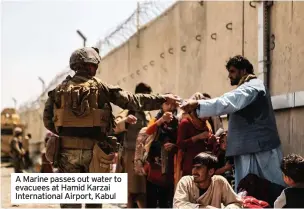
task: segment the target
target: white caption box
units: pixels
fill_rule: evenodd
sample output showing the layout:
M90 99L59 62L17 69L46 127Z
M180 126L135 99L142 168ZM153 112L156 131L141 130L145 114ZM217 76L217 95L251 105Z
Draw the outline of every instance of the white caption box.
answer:
M128 188L127 175L126 173L11 173L11 204L28 204L39 203L43 204L76 203L110 203L123 204L127 203Z

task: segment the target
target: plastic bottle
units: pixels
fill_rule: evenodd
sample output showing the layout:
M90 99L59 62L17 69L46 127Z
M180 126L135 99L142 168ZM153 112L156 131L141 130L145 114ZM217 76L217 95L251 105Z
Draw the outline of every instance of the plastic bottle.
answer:
M242 199L247 196L247 191L244 190L240 192L239 191L238 196L242 198Z

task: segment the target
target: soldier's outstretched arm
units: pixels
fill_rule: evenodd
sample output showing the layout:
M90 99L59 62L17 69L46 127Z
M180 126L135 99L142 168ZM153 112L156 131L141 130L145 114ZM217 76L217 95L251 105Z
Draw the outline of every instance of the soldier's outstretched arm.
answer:
M54 115L53 110L54 106L53 91L52 91L48 93L49 96L45 104L43 115L43 122L45 127L50 131L56 134L57 134L57 132L55 128L55 126L53 122L53 117Z
M120 88L115 86L107 85L103 85L102 88L104 88L104 92L106 93L106 97L108 97L110 102L122 108L123 109L127 109L137 111L142 111L146 110L147 111L160 109L162 104L167 101L166 97L164 96L159 96L148 94L133 94L127 91L124 91Z

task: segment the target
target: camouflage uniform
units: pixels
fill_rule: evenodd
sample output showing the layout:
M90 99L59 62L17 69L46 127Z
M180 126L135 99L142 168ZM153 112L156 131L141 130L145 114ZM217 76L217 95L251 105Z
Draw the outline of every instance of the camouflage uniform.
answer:
M12 160L14 168L15 173L22 173L23 166L22 161L23 163L23 156L25 152L22 147L22 143L20 142L20 138L22 133L22 129L20 128L15 128L14 132L14 136L10 143L12 158Z
M100 57L94 49L90 48L83 48L75 51L70 58L70 66L72 70L76 71L76 74L72 77L68 76L63 83L71 81L76 82L81 82L81 80L95 80L98 84L98 89L100 94L98 100L98 107L109 110L109 118L102 120L107 122L107 128L103 130L102 137L95 135L97 134L90 135L86 135L86 131L79 131L79 128L70 128L69 131L59 130L55 127L54 118L54 105L56 105L56 89L48 93L49 96L46 102L45 106L43 119L45 127L52 132L60 136L63 142L68 141L72 141L76 143L65 144L61 149L59 161L59 172L64 173L89 173L89 167L93 153L93 147L95 141L107 136L114 128L115 124L110 103L112 103L122 108L136 111L151 110L158 110L166 100L166 98L162 96L158 96L143 94L137 94L135 95L122 90L121 88L105 84L95 77L91 76L85 67L84 63L90 63L98 65L100 61ZM61 208L81 208L81 204L61 204ZM86 207L97 208L102 206L99 204L86 204Z

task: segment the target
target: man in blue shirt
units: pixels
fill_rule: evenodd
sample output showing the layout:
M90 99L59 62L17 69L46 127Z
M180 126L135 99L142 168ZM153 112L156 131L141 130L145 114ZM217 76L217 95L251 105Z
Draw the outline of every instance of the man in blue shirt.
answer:
M182 109L187 112L196 109L197 115L201 117L219 116L220 115L229 114L227 147L226 156L234 156L235 164L235 179L236 189L238 184L247 174L252 173L270 181L281 185L285 185L280 172L280 164L282 157L281 145L277 129L274 113L271 102L270 95L263 82L254 75L252 64L243 56L237 55L229 60L226 65L229 75L230 82L232 86L237 86L237 88L219 97L208 100L201 100L197 101L191 100L182 105Z

